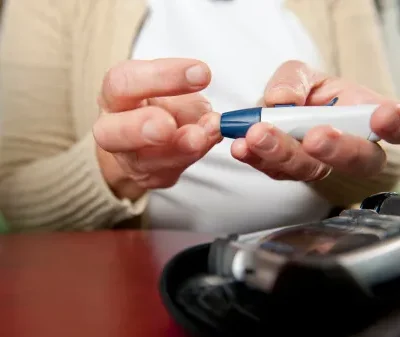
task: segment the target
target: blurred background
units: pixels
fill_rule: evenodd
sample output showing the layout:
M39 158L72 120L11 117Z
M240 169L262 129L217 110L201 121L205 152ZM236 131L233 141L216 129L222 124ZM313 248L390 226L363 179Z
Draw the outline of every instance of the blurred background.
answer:
M399 60L400 56L400 0L375 0L375 3L379 17L382 29L382 33L386 48L388 61L391 69L392 75L396 88L396 92L399 97L400 93L400 64Z

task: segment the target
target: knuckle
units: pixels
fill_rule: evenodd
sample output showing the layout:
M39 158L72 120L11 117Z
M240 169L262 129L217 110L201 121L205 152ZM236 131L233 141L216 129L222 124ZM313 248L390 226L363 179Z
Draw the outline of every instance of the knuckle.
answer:
M92 129L92 133L95 140L98 145L103 148L104 146L105 148L105 141L107 138L106 134L107 136L106 124L102 122L103 121L99 119L93 126Z
M297 153L296 149L292 148L286 148L280 143L279 143L269 151L268 152L268 157L269 157L273 158L273 162L280 166L285 167L291 167L295 162L297 157Z
M263 172L267 174L268 171L270 171L271 167L270 163L265 160L261 158L258 160L254 160L254 161L250 163L250 165Z
M186 169L193 164L202 158L203 153L199 152L194 152L189 155L183 155L176 157L172 157L166 158L166 159L162 164L162 169L170 171L182 171Z
M177 182L177 179L169 179L167 180L161 180L159 184L159 188L160 188L164 189L173 187Z
M141 160L139 155L135 152L134 152L129 155L129 158L128 162L132 171L135 172L139 173L142 175L150 176L149 175L149 173L147 169L145 164L144 164L143 160Z
M246 157L238 158L240 161L245 163L257 169L261 170L265 167L264 166L266 167L265 161L260 157L255 155L250 155L246 154L245 156Z
M199 116L199 118L206 115L207 113L211 113L213 110L211 104L203 97L201 97L195 101L194 102L195 108Z
M104 115L100 115L96 122L93 125L91 130L95 141L99 147L103 148L105 150L111 150L112 146L112 130L110 130L110 125L108 122L108 116Z
M290 177L285 173L281 171L274 171L272 172L268 172L267 175L271 178L275 180L281 180L279 181L286 180L292 180L292 178Z
M171 161L168 161L168 163L165 163L162 168L165 169L171 169L173 170L178 169L185 168L190 165L188 164L186 159L184 158L180 160L179 159Z
M265 160L261 160L258 162L253 164L252 166L258 170L262 172L268 176L272 179L277 180L293 180L282 166L278 164L271 165L271 163Z
M124 171L129 173L132 177L132 178L136 179L135 177L141 178L140 177L149 175L149 173L145 166L143 164L136 152L132 152L128 154L119 153L115 155L121 167Z
M148 173L134 172L129 175L131 179L135 181L136 184L141 185L146 185L151 179L151 175ZM145 186L140 186L143 187Z
M133 124L135 120L140 120L143 124L150 120L156 121L162 123L166 123L176 128L177 124L175 119L170 112L161 107L155 106L146 106L135 110L133 110L130 116L133 118L131 120ZM132 129L130 127L130 133L132 133Z
M151 183L150 185L148 180L139 181L134 179L133 180L135 183L139 188L147 190L148 189L153 188L152 186L151 188Z
M150 106L142 108L143 113L145 113L148 117L152 117L152 116L160 118L160 117L165 118L171 119L172 115L162 108L157 106Z
M376 174L379 174L388 164L388 155L382 148L379 144L371 144L372 146L369 157L374 159L367 160L363 159L367 156L364 155L360 160L360 164L361 166L361 161L368 163L363 165L364 169L364 170L363 174L367 176L372 176Z
M177 182L179 178L179 176L169 177L171 176L166 177L158 176L153 176L153 178L148 181L147 184L147 188L154 188L165 189L173 187Z
M353 170L361 168L365 166L360 164L362 164L362 160L360 148L359 146L355 146L353 151L346 159L346 165L347 167L352 169Z
M104 78L103 84L103 88L104 94L108 97L115 98L124 97L129 94L129 88L130 80L132 73L132 69L128 68L129 61L124 61L108 70Z
M149 60L151 61L147 64L149 65L149 70L151 67L152 76L156 79L164 80L168 77L170 69L163 61L165 60L159 59Z
M135 120L130 119L129 121L125 119L125 123L121 120L120 122L116 124L116 129L115 134L119 136L118 137L119 141L125 143L137 144L138 138L141 136L133 134L132 130L139 126L135 121ZM116 115L115 117L116 119L120 116ZM124 116L125 118L128 116Z
M279 164L285 167L292 167L295 163L297 158L296 151L295 151L291 149L284 151L285 150L281 150L278 154L277 152Z

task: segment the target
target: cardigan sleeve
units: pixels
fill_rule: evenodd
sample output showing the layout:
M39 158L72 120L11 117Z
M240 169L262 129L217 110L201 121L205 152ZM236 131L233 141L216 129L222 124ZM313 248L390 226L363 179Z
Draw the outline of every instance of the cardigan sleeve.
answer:
M331 4L332 18L334 34L336 42L336 54L339 76L355 81L372 89L386 96L394 98L395 94L395 88L393 79L389 69L388 57L385 45L383 28L376 8L373 0L330 0Z
M1 109L0 170L0 207L13 231L60 230L90 230L98 228L110 227L116 223L142 213L148 200L146 195L134 203L127 200L119 200L112 193L102 177L95 150L95 143L91 132L81 139L77 139L70 104L71 62L70 35L73 1L21 0L8 0L5 5L2 26L0 61L0 105Z
M370 88L388 97L395 97L394 85L389 71L382 34L376 9L372 0L329 0L333 27L330 28L334 31L335 41L337 75L348 79ZM324 180L311 184L319 193L336 205L346 207L360 202L369 195L383 191L394 191L398 183L400 175L400 147L381 141L380 144L387 154L387 164L382 173L367 179L363 179L334 172Z

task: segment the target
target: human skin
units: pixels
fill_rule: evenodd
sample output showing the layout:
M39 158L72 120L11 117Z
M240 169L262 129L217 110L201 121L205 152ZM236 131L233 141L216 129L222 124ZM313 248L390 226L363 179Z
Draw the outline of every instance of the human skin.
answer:
M99 101L101 113L93 128L93 133L98 145L97 152L100 165L104 178L117 197L122 198L137 199L149 189L172 187L185 169L203 157L221 138L219 131L220 114L213 111L211 105L199 92L208 86L211 80L211 71L205 63L191 59L159 59L150 61L130 60L114 66L105 76ZM379 173L386 163L385 153L378 144L342 132L326 125L315 127L307 133L301 143L267 123L257 123L250 128L245 138L237 139L232 144L231 153L234 158L250 165L274 179L282 180L313 181L323 179L333 169L350 175L369 176ZM400 111L398 103L357 84L319 72L299 61L289 61L279 67L268 83L260 103L264 106L292 103L299 105L324 105L335 97L339 97L338 105L366 104L371 103L380 105L371 118L371 129L384 140L396 144L400 143Z

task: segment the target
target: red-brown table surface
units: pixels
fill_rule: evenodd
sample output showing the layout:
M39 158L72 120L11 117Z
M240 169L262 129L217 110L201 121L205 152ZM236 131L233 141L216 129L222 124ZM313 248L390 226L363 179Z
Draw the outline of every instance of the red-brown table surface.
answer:
M159 276L165 263L175 254L186 247L212 240L211 235L172 231L104 231L88 233L66 233L0 236L0 337L151 337L155 336L178 337L185 336L180 328L176 326L164 308L158 292Z

